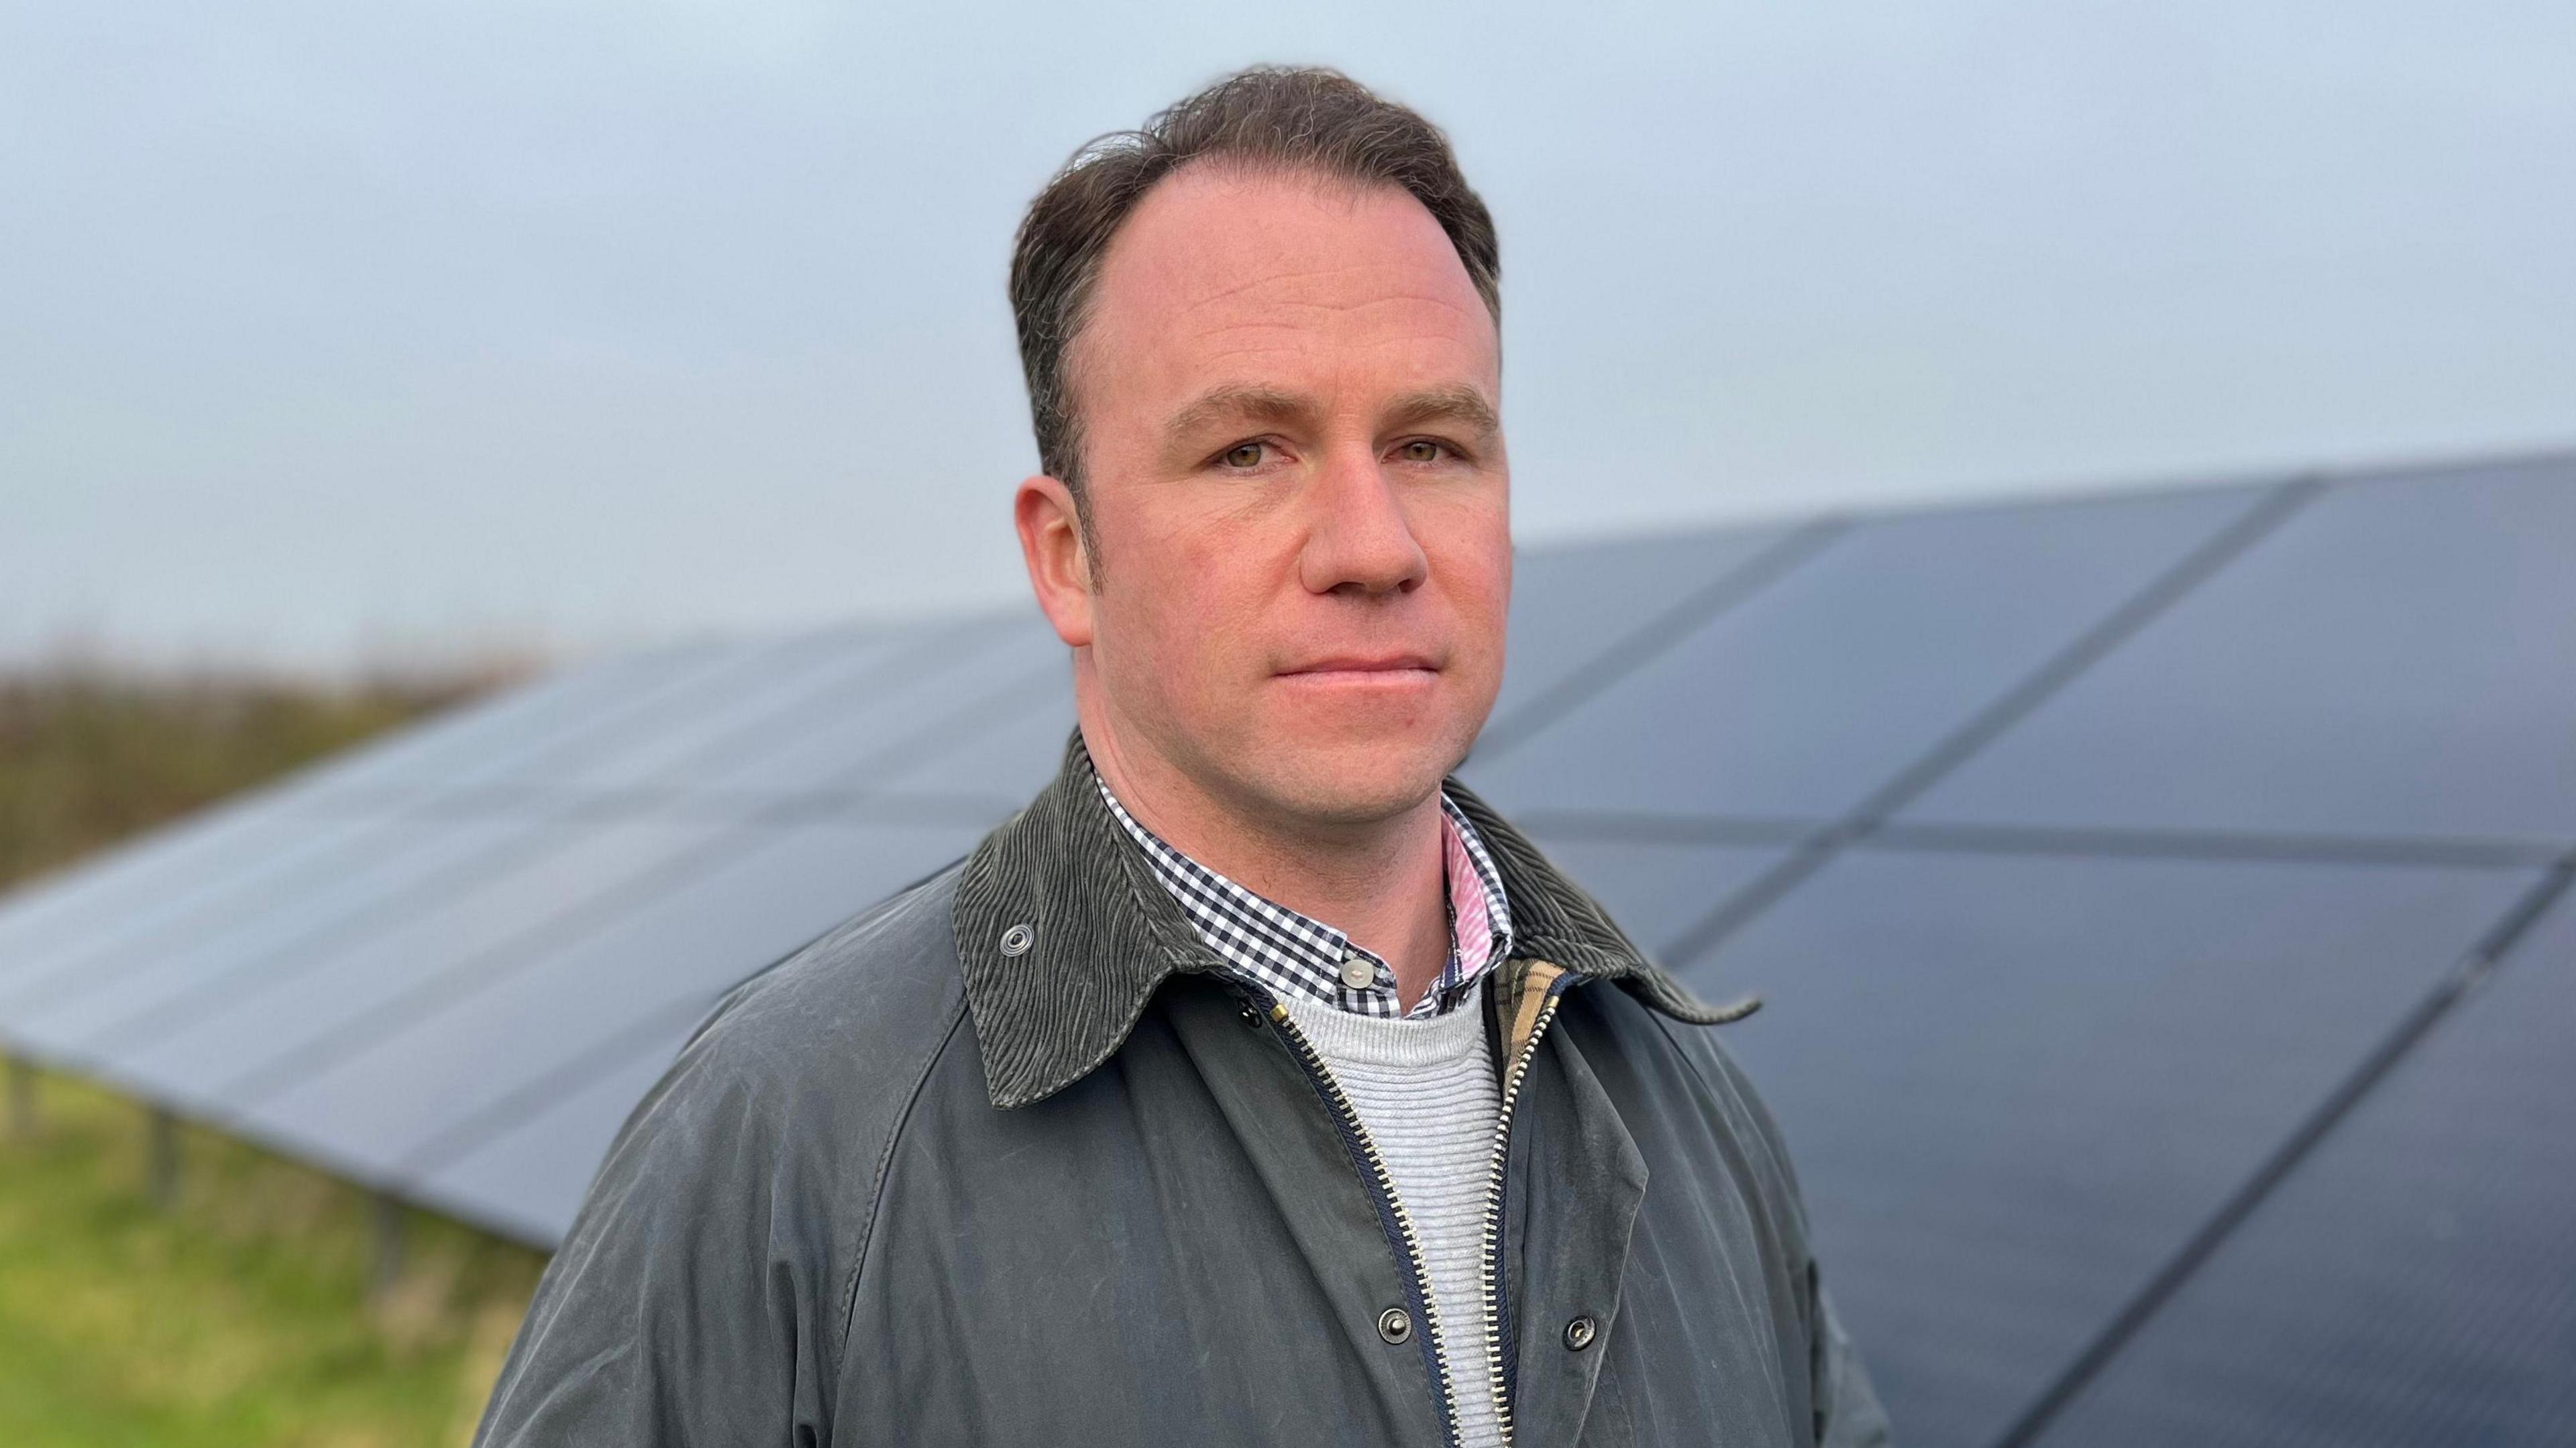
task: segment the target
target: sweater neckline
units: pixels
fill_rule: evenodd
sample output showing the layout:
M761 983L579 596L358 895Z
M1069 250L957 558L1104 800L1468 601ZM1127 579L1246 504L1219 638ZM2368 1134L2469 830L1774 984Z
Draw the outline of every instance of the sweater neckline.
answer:
M1297 1027L1327 1059L1375 1066L1423 1070L1450 1066L1488 1051L1482 997L1484 982L1480 980L1474 993L1449 1012L1427 1018L1373 1017L1343 1010L1327 1002L1296 996L1280 997Z

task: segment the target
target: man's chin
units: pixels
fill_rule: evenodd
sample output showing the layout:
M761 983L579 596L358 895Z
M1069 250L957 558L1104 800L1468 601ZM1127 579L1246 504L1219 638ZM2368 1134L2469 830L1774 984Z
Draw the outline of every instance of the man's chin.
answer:
M1455 761L1451 752L1416 739L1284 742L1255 769L1274 808L1317 825L1366 825L1401 816L1430 799Z

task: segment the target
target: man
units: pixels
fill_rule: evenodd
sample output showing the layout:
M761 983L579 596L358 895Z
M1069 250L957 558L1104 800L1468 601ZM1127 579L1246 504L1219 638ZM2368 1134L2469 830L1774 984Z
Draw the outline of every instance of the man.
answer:
M1500 682L1510 565L1493 227L1435 127L1330 71L1251 69L1077 155L1032 204L1010 277L1043 470L1018 488L1015 521L1038 602L1071 652L1079 723L1056 780L969 857L733 990L626 1124L535 1300L482 1423L483 1444L1859 1444L1885 1441L1884 1418L1824 1299L1792 1176L1774 1128L1709 1029L1723 1019L1644 959L1592 901L1449 773L1467 754Z

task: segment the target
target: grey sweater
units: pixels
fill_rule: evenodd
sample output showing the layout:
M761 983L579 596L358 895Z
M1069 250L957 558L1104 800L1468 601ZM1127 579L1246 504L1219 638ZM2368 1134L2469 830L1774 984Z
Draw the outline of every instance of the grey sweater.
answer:
M1500 1448L1503 1442L1487 1375L1486 1307L1481 1268L1482 1236L1500 1094L1485 1025L1480 993L1443 1015L1421 1019L1372 1018L1303 996L1285 995L1282 1003L1340 1084L1394 1180L1396 1196L1417 1235L1456 1404L1461 1448Z

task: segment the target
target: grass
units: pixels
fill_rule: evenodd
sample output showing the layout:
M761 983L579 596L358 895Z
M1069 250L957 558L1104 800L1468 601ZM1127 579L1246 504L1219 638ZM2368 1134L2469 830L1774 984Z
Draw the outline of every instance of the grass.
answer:
M405 1214L403 1269L381 1294L372 1293L372 1203L361 1191L212 1132L182 1127L178 1200L163 1208L148 1199L144 1112L104 1091L57 1076L40 1078L37 1130L0 1145L0 1442L26 1448L219 1448L282 1445L340 1448L444 1448L466 1442L543 1264L543 1256L422 1213Z
M144 1109L70 1077L40 1075L32 1132L0 1125L0 1444L15 1448L230 1448L446 1448L466 1442L544 1262L542 1255L421 1212L405 1213L402 1270L378 1292L373 1281L374 1204L362 1191L243 1143L183 1126L177 1199L163 1206L148 1197ZM271 680L146 680L64 668L0 683L0 887L469 694L489 677L318 688Z

